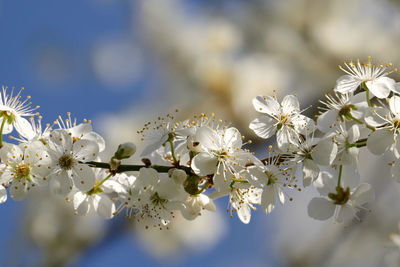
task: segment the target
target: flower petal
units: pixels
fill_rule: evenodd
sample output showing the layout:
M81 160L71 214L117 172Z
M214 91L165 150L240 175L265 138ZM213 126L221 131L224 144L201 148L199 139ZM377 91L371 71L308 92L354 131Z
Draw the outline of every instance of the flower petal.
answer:
M28 122L28 120L20 116L16 116L15 119L14 124L15 128L21 136L22 136L30 140L35 137L36 134L35 133L32 127L31 123Z
M296 96L292 95L286 95L283 99L281 104L282 108L282 113L288 115L292 115L296 114L300 112L299 102Z
M66 171L62 171L58 173L51 176L50 183L50 187L51 191L55 194L66 195L71 191L73 184L72 179L71 179Z
M0 204L4 203L7 199L7 189L6 191L5 187L0 185Z
M303 187L307 187L308 186L317 179L318 175L320 170L318 166L314 161L309 159L305 159L303 162L303 166L302 170L303 174Z
M353 219L356 214L356 210L354 208L347 204L346 204L339 207L339 210L335 218L335 221L340 223L345 222L345 223L348 222Z
M210 175L208 174L213 174L216 172L217 168L218 161L216 157L207 152L201 152L193 158L191 165L191 167L195 173L201 176Z
M374 189L373 188L370 184L364 183L358 186L355 191L351 194L350 199L352 201L352 205L356 207L359 206L360 206L366 203L374 201L375 197Z
M394 137L393 132L392 132L387 129L378 129L370 134L367 140L367 146L370 152L376 155L380 155L387 151L390 146L394 143Z
M253 105L256 111L260 112L261 113L265 113L271 115L275 115L279 113L280 113L280 105L276 100L276 99L270 96L258 96L252 100Z
M325 166L327 165L331 165L334 160L336 157L338 149L337 144L331 141L333 140L326 138L328 139L322 139L316 146L313 150L312 156L314 161L318 164L321 165Z
M387 119L390 118L390 112L387 108L379 107L373 107L375 108L370 108L366 110L365 117L365 119L364 117L366 123L374 127L377 127L387 123Z
M378 98L384 98L388 97L391 91L395 91L395 81L392 79L388 77L380 77L372 81L368 81L365 83L368 88L372 94L376 96Z
M115 206L114 202L107 196L104 194L103 194L95 196L94 202L93 200L94 207L99 216L100 216L106 219L109 219L113 217L116 209Z
M73 179L75 187L76 187L80 190L86 192L92 189L95 183L96 178L94 173L92 169L88 165L82 164L78 164L72 168L72 175L71 175Z
M265 139L269 138L274 135L277 129L275 126L275 120L272 118L268 116L264 116L257 118L252 121L249 126L250 129L254 131L256 135L260 137Z
M333 216L336 208L332 201L329 200L324 198L317 197L312 199L308 205L308 215L312 218L316 219L317 220L326 220Z
M325 112L318 116L317 121L317 126L319 130L325 133L330 132L332 129L332 125L337 122L340 121L339 118L339 112L336 110L332 109Z
M335 88L334 89L335 91L343 94L353 92L360 86L361 82L362 81L358 78L350 75L344 75L340 77L339 78L336 82Z
M269 185L271 186L267 186L267 187L263 192L261 198L261 205L264 212L268 214L272 212L275 207L276 203L275 191L273 186Z
M23 200L26 196L28 192L28 186L26 182L22 183L18 181L14 181L10 189L10 195L13 200L18 201Z
M79 160L82 161L90 161L94 159L98 156L99 151L99 147L98 144L92 141L84 139L80 139L73 144L74 157Z
M317 180L314 183L314 185L318 192L322 195L327 195L330 193L335 192L336 188L336 181L333 177L333 175L328 172L324 171L321 171L318 176Z
M222 146L221 141L220 135L215 131L209 127L207 126L203 126L196 131L196 135L197 139L202 146L207 149L212 150L220 150Z

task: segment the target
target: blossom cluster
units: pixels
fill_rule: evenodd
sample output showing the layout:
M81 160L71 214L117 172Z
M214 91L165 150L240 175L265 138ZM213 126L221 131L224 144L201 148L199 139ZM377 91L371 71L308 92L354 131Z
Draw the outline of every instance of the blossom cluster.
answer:
M123 160L132 156L136 151L136 146L130 142L121 144L111 159L102 159L101 155L105 148L105 140L94 131L90 121L85 120L79 124L70 115L64 120L61 116L51 125L42 126L42 118L33 107L29 97L22 101L21 91L16 94L4 86L0 96L0 203L6 202L9 193L13 200L23 200L30 191L40 187L47 187L55 194L62 196L72 204L77 215L96 214L107 219L121 214L132 220L151 222L146 227L166 228L177 212L188 220L193 220L200 216L203 210L216 211L215 200L224 197L228 199L228 212L232 218L234 212L243 223L250 223L251 211L258 207L267 214L272 212L279 201L283 205L287 199L292 200L289 191L311 186L321 195L310 200L308 207L309 216L318 220L326 220L333 217L336 222L347 222L358 218L358 212L368 209L368 203L374 200L374 190L370 184L360 182L358 153L364 146L374 155L389 154L394 161L389 162L393 178L400 182L400 142L396 142L400 126L400 84L387 76L394 70L390 64L373 63L370 57L366 63L349 61L338 67L346 73L338 79L332 93L326 94L326 99L321 101L320 113L315 120L305 116L296 95L287 95L280 102L276 96L258 96L253 99L254 109L262 115L250 123L249 127L259 138L268 139L276 136L276 147L270 145L265 158L259 158L245 147L250 144L239 131L229 123L204 114L180 122L171 114L148 123L139 132L145 144L140 156L143 164L133 165L123 164ZM14 128L18 135L9 136L14 142L3 142L3 135L13 133Z

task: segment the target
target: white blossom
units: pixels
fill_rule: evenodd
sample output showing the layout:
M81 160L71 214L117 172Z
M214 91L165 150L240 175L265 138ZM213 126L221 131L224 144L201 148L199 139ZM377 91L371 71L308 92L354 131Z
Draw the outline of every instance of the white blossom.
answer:
M386 70L390 65L385 66L381 64L373 65L370 57L367 63L361 63L358 59L356 63L351 62L353 61L344 62L344 67L340 66L338 67L342 70L347 74L340 77L337 81L334 90L342 94L355 92L354 91L364 82L368 89L372 94L378 98L384 98L388 97L391 92L396 92L395 81L387 76L390 72Z

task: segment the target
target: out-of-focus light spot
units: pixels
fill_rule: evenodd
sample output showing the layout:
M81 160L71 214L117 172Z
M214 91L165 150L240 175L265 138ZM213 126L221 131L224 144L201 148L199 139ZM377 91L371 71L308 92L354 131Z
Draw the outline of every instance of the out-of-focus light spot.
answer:
M95 46L92 60L94 72L98 79L112 90L122 90L135 83L139 78L142 71L142 57L137 48L132 45L129 41L123 40L111 40L100 43L96 48Z
M56 84L65 82L69 78L71 74L70 62L67 57L65 51L61 47L54 45L47 46L41 47L34 52L33 57L33 67L37 74L40 80L46 83L51 84Z

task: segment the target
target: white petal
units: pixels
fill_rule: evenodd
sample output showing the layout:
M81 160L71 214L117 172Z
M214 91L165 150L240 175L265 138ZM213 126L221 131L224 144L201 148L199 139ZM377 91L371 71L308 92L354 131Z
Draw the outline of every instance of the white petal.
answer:
M280 129L282 130L277 131L277 133L276 137L278 146L280 150L285 151L287 150L291 143L291 141L295 139L293 135L295 134L287 127L284 127Z
M335 221L340 223L343 222L348 222L353 219L356 213L356 211L354 208L347 204L346 204L339 207L339 210L335 218Z
M191 165L191 167L195 173L201 176L203 176L216 173L218 161L214 156L207 152L201 152L193 158Z
M317 179L320 170L319 167L314 162L314 161L309 159L305 159L303 162L303 169L302 167L303 175L303 187L307 187L308 186Z
M84 135L84 139L86 139L95 142L99 147L99 152L100 152L104 151L105 147L105 141L103 137L98 134L94 132L90 132L90 133Z
M99 150L99 145L92 141L83 139L80 139L73 144L74 157L79 160L82 161L90 161L94 159L98 156Z
M75 187L76 187L80 190L86 192L92 189L95 183L96 178L92 168L87 165L83 164L78 164L72 168L72 175L71 175L73 179Z
M384 98L388 97L391 91L395 91L395 82L393 79L386 77L381 77L372 81L368 81L365 83L368 88L372 94L379 98Z
M232 127L225 130L223 138L223 142L226 147L233 148L241 148L242 146L242 137L239 131L235 128Z
M76 210L77 214L81 216L88 215L90 211L90 207L91 201L93 201L92 197L88 197L78 205Z
M158 173L155 169L151 168L146 168L144 167L140 169L138 180L140 180L141 184L143 185L147 185L154 186L158 183L160 179Z
M257 118L252 121L249 126L250 129L254 131L256 135L260 137L265 139L269 138L275 134L276 130L275 121L273 118L267 116L263 116L258 118Z
M216 191L221 192L229 192L230 190L230 184L232 181L230 175L227 178L226 172L225 174L223 164L220 163L218 166L217 171L213 177L213 180Z
M282 107L282 112L287 115L297 113L301 112L300 111L299 102L296 96L292 95L286 95L282 101L281 105Z
M73 204L75 210L77 210L80 205L81 205L83 201L85 201L88 196L88 195L82 192L79 191L75 193L74 192L72 200ZM72 195L72 192L71 193Z
M254 166L252 166L248 167L248 171L247 172L243 172L244 177L248 180L250 184L256 187L261 188L268 182L268 178L265 173L263 168L256 165Z
M358 185L360 180L360 176L357 170L354 166L350 165L343 165L342 170L341 182L343 187L346 188L348 187L352 189L353 188L354 188Z
M331 131L332 130L332 126L333 124L338 122L339 120L339 113L337 110L333 110L333 109L325 112L318 116L317 121L317 126L319 130L326 133Z
M109 219L113 217L115 212L115 205L113 201L107 196L103 194L96 196L94 203L94 207L98 214L99 215L104 218L107 219Z
M201 145L207 149L212 150L220 150L222 146L221 142L221 138L219 134L208 126L203 126L196 131L196 135L197 139Z
M268 214L272 212L275 207L276 203L275 191L273 186L269 185L271 186L267 186L267 187L263 192L261 198L261 205L264 212Z
M264 96L258 96L252 100L253 105L256 111L258 112L265 113L271 115L275 115L279 113L280 113L280 106L278 102L272 97L268 96L262 97Z
M387 108L379 107L373 107L375 108L370 108L366 110L365 117L365 122L369 125L374 126L372 127L377 127L387 123L387 120L384 118L390 118L390 112Z
M237 211L238 218L239 218L242 223L247 224L250 222L251 216L251 211L250 207L246 204L241 204L241 206Z
M284 204L285 202L285 197L283 192L279 185L277 185L275 186L279 201L282 203L280 204Z
M331 165L334 160L336 157L338 149L336 144L330 139L326 138L328 139L322 139L316 146L313 150L312 157L313 159L317 164L325 166L326 165Z
M72 148L73 138L69 135L67 131L60 129L58 129L51 132L49 145L50 145L52 149L56 150L59 154L63 154L66 152L70 152Z
M330 193L336 192L336 188L337 182L331 174L325 171L321 171L318 176L317 180L314 183L314 185L318 192L322 195L327 195Z
M343 94L346 93L354 92L360 85L361 84L361 80L356 77L349 75L344 75L340 77L339 78L336 82L335 88L334 89L335 91Z
M18 201L23 200L26 196L28 192L27 188L27 184L25 184L25 185L20 182L14 181L10 189L10 195L13 200Z
M50 180L50 188L53 193L62 195L66 195L71 191L73 184L72 180L68 175L66 171L62 171L57 174L52 175L51 179Z
M22 136L30 140L36 135L34 131L33 130L31 123L28 122L28 120L22 117L16 115L14 123L15 128L21 136Z
M370 152L376 155L380 155L384 153L394 142L394 137L393 132L392 132L387 129L378 129L370 134L367 140L367 146Z
M145 156L149 155L156 150L162 146L168 139L168 135L163 135L165 136L160 137L160 139L146 146L141 153L141 156Z
M73 137L81 138L85 135L90 133L91 131L92 133L92 125L89 123L82 123L68 129L65 129L70 133L71 133Z
M396 117L400 117L400 97L395 95L389 99L389 104L390 110L394 115L395 113Z
M11 133L13 129L13 124L8 124L7 121L4 125L3 132L4 135L7 134ZM2 124L3 120L3 118L0 118L0 124Z
M332 201L329 200L324 198L317 197L312 199L308 205L308 215L313 218L319 220L326 220L333 216L336 208Z
M358 124L353 124L348 131L348 141L349 143L353 143L357 141L360 137L360 130Z
M370 184L364 183L358 186L355 191L351 194L350 199L352 201L352 205L356 207L364 204L367 203L374 201L375 197L374 191L373 187Z
M5 188L6 187L4 187L0 185L0 204L4 203L7 199L7 192Z

